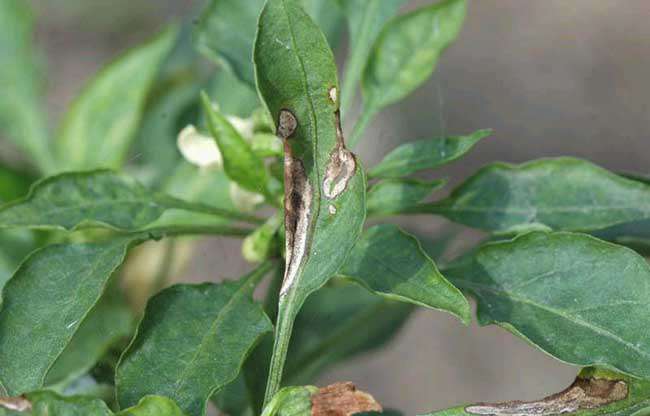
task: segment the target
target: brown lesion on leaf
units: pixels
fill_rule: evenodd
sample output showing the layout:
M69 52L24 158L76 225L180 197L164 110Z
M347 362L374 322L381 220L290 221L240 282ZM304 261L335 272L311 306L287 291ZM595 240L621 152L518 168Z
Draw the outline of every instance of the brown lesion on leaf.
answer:
M298 121L291 111L282 109L279 115L277 135L283 142L285 154L284 164L285 198L286 259L286 266L284 280L280 293L281 297L288 291L298 273L298 270L307 250L309 225L311 213L312 189L301 160L294 157L289 140L294 133L298 125Z
M19 396L17 397L0 397L0 407L2 407L9 410L21 412L28 411L32 409L32 403L23 396Z
M340 113L337 109L335 113L336 135L336 144L330 155L323 182L323 192L326 198L330 199L334 199L344 192L350 179L354 176L356 168L356 160L354 154L347 149L345 145L343 134L341 127Z
M627 383L621 380L614 380L599 378L582 378L578 377L571 386L559 393L554 394L538 401L513 401L493 404L481 403L466 407L466 412L479 415L512 416L527 416L531 415L540 416L554 415L598 408L628 398L628 388Z
M316 393L311 396L312 410L311 412L312 416L350 416L357 413L374 411L381 412L383 407L369 394L356 389L356 386L350 382L342 382L333 384L319 389Z

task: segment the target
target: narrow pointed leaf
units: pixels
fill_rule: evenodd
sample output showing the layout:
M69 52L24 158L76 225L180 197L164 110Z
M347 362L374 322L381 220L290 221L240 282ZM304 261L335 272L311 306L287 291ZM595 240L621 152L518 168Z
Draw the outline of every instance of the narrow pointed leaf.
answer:
M367 112L375 112L406 97L431 76L442 52L457 36L462 26L466 10L466 2L462 0L444 0L437 3L423 7L393 20L383 28L374 46L363 74L362 87Z
M60 174L40 181L35 184L27 197L0 208L0 228L19 227L72 230L91 227L105 227L123 230L136 231L152 223L168 210L179 210L220 216L236 219L241 216L235 212L206 205L186 202L176 198L149 190L133 180L109 171L100 170L87 172Z
M212 107L212 103L204 93L202 97L203 109L206 115L207 123L210 132L217 144L223 158L223 164L224 170L230 179L249 191L261 194L267 194L267 188L269 179L263 159L257 156L251 147L224 116Z
M75 102L67 115L57 142L58 155L61 160L60 168L73 169L119 168L123 163L136 132L147 96L163 61L172 48L177 32L171 29L164 32L149 42L129 52L104 69L97 77L90 82Z
M55 166L51 154L45 114L41 106L42 97L42 82L33 45L33 18L27 1L21 0L3 0L0 5L0 75L0 132L31 156L41 171L49 171Z
M578 415L590 416L597 415L628 416L635 415L640 416L648 413L650 409L650 382L643 380L633 379L625 376L597 369L587 368L582 371L571 386L564 390L540 400L528 401L515 401L499 403L482 403L462 406L430 413L422 416L479 416L484 415L503 416L516 414L522 416L542 416L556 414L561 414L569 416Z
M129 246L135 242L134 238L120 239L105 243L55 245L46 247L35 252L23 263L3 289L0 316L0 382L9 395L24 393L42 387L47 373L66 347L98 301L115 270L122 264Z
M391 224L375 226L366 230L353 249L351 255L338 274L353 279L376 294L392 299L449 312L468 324L471 318L469 304L461 292L448 281L438 270L434 262L424 253L417 239Z
M369 177L395 178L406 176L422 170L436 168L458 159L471 150L476 143L492 134L490 130L480 130L469 135L463 136L455 136L444 138L427 139L404 144L398 147L385 156L383 160L369 171Z
M394 16L398 9L408 0L338 0L347 20L350 38L349 55L345 68L344 85L344 90L341 100L344 108L349 108L353 103L358 83L371 51L372 46L387 20Z
M594 230L622 223L650 218L650 185L619 176L589 162L567 157L552 159L541 159L518 165L495 163L482 169L460 186L445 200L420 207L417 211L441 214L454 221L470 226L496 232L509 232L535 228L580 231Z
M365 181L363 170L353 154L346 149L339 121L339 89L334 58L325 38L316 25L294 0L269 0L260 17L254 56L257 82L260 93L276 125L279 137L283 139L285 150L285 226L287 237L286 249L288 261L284 282L281 292L278 326L277 347L285 352L293 320L307 296L320 287L338 270L359 236L365 219ZM275 368L270 372L275 379L268 390L273 392L279 385L282 368Z
M268 272L269 267L262 267L240 281L219 284L177 285L163 291L150 300L143 319L138 328L136 336L121 358L116 377L117 398L122 407L133 405L145 395L157 394L172 398L189 416L204 415L207 401L214 393L236 378L246 357L262 335L272 330L271 322L259 306L252 301L251 294L254 283Z
M443 180L425 181L414 179L387 179L379 182L371 187L367 195L367 210L369 215L384 215L399 214L411 208L426 198L434 191L442 187L447 182Z
M650 295L650 267L644 258L629 249L599 240L591 236L562 232L555 233L533 232L510 240L486 244L464 261L443 271L455 285L470 292L477 298L479 323L483 325L495 323L527 340L549 354L567 363L583 366L594 365L604 366L640 377L650 377L650 307L647 300Z

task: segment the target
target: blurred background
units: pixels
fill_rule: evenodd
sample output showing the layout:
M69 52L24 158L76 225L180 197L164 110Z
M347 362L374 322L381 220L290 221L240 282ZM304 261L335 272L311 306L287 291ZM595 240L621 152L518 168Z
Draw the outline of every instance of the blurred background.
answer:
M366 165L371 165L400 142L450 134L465 134L481 128L494 128L494 134L462 160L437 172L455 183L492 160L516 162L547 156L570 155L587 158L609 169L650 173L648 145L650 134L650 24L650 1L638 0L620 2L585 0L535 0L475 0L470 3L469 14L459 40L444 54L434 78L403 103L387 109L369 131L359 152ZM420 310L402 331L399 338L383 350L334 368L318 384L348 379L371 393L387 407L399 408L409 415L469 402L536 398L563 388L574 378L576 369L558 362L497 327L467 328L446 314ZM47 58L48 90L47 105L51 120L58 120L90 75L112 58L160 30L167 21L194 21L200 12L202 0L32 0L37 17L37 41ZM220 238L204 242L183 279L203 281L238 275L248 267L239 257L239 243ZM401 221L406 227L434 236L447 226L435 218L424 216ZM456 250L477 240L478 235L459 228L461 238L453 244ZM413 1L411 7L430 1Z

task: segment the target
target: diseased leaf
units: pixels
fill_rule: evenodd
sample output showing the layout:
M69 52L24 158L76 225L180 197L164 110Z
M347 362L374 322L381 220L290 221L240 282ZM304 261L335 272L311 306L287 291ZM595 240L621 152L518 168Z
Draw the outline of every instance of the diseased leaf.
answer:
M224 170L230 179L249 191L261 194L268 194L268 187L269 177L263 159L257 156L251 147L224 116L213 108L212 103L204 93L202 97L203 109L206 115L207 124L211 134L217 143L223 159Z
M406 176L422 170L437 168L461 157L469 151L477 142L491 134L491 130L479 130L469 135L463 136L455 136L443 138L428 139L407 143L398 147L385 156L383 160L369 171L369 177L394 178Z
M414 211L440 214L454 221L477 228L504 233L536 228L583 231L599 229L621 223L650 218L650 185L621 177L589 162L578 159L564 157L553 159L541 159L518 165L495 163L483 168L459 187L445 200L420 207Z
M345 148L339 117L339 89L334 58L324 36L305 12L294 1L270 0L266 4L260 17L254 56L258 89L276 125L278 136L283 139L285 151L285 217L287 266L280 299L280 310L276 332L276 348L286 351L293 320L308 295L319 288L338 270L359 236L365 219L365 181L363 170L353 154ZM279 388L284 353L279 353L270 373L274 378L269 385L267 399Z
M448 312L454 315L466 324L471 321L469 304L461 292L448 281L438 270L434 262L424 253L417 239L391 224L383 224L366 230L354 248L348 259L339 272L342 276L353 279L373 292L389 299L397 300Z
M232 219L246 219L235 212L206 205L187 202L164 194L151 191L134 181L110 171L96 171L60 174L40 181L35 184L27 197L0 208L0 228L15 227L24 227L40 229L55 229L72 230L91 227L104 227L132 231L136 231L152 223L168 210L179 210L220 216Z
M621 375L593 368L585 368L579 375L571 386L561 392L549 396L543 399L535 401L516 401L490 404L482 403L448 409L431 413L423 416L478 416L482 415L503 416L509 415L532 416L547 416L561 414L570 416L579 414L584 416L603 415L629 416L634 415L640 416L646 413L650 407L650 385L647 381L634 379Z
M133 405L142 397L149 394L160 394L171 398L190 416L204 414L207 401L214 393L236 378L245 358L263 334L272 331L272 324L261 308L252 301L251 294L256 284L270 269L271 263L267 263L239 281L217 284L177 285L164 290L149 301L143 319L138 328L136 336L121 358L116 375L117 398L121 406Z
M134 325L134 318L132 314L121 295L117 290L107 292L98 303L87 315L65 349L48 372L44 386L64 385L85 373L117 342L130 336Z
M466 2L462 0L445 0L423 7L412 12L398 17L384 27L374 45L363 74L362 83L365 105L364 112L375 113L381 109L402 99L408 95L430 77L435 68L441 53L456 37L460 31L466 11Z
M398 335L399 331L411 315L413 307L408 304L388 300L374 295L358 285L338 280L334 280L308 298L296 320L289 352L291 359L287 362L286 379L288 384L300 384L312 382L327 368L350 359L361 354L381 348Z
M367 195L367 210L369 215L384 215L399 214L417 204L427 197L434 191L444 186L446 181L442 180L424 181L413 179L387 179L379 182L371 187Z
M650 333L646 330L650 325L650 304L646 301L650 295L650 267L643 257L626 248L602 241L587 235L562 232L553 233L533 232L507 241L488 243L475 252L473 256L443 271L453 283L474 295L478 302L478 317L480 325L497 324L527 340L549 354L567 363L583 366L593 365L606 366L639 377L650 377Z
M394 16L398 10L408 0L338 0L347 20L350 39L348 59L345 69L343 93L341 97L342 107L347 110L353 104L359 80L369 57L372 46L387 20Z
M171 29L164 32L149 42L129 52L104 69L86 88L73 104L63 124L57 143L57 151L60 162L60 169L79 170L102 168L119 168L125 159L143 112L145 100L163 61L172 48L177 31Z
M3 0L0 5L0 75L0 131L31 156L41 171L51 171L54 167L54 161L51 154L45 114L40 103L42 99L42 81L33 45L33 18L27 2L23 0Z
M3 289L0 316L0 383L9 395L21 394L42 387L47 374L96 304L104 291L111 276L124 260L128 248L137 240L137 236L100 243L52 245L34 252L19 268Z

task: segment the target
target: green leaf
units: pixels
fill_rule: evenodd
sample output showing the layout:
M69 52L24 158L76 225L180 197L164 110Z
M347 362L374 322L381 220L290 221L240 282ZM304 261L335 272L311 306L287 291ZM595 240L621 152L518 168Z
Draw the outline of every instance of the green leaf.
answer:
M33 45L33 18L27 2L23 0L3 0L0 5L0 75L0 130L19 147L31 156L41 171L51 171L54 167L54 161L51 154L45 114L41 105L42 95L42 84Z
M650 295L650 267L643 257L626 248L602 241L587 235L562 232L555 233L534 232L506 241L486 244L475 252L473 256L443 271L455 285L470 292L477 298L479 324L484 325L495 323L520 336L549 354L567 363L583 366L593 365L604 366L640 377L650 378L650 333L646 330L650 325L650 304L646 301Z
M96 398L81 396L74 396L64 397L50 391L39 391L37 392L29 393L24 397L0 399L0 416L110 416L114 415L105 403ZM146 396L137 405L119 412L114 416L185 416L174 402L167 398L159 396ZM30 406L32 410L20 411L4 410L8 407L14 407L17 403Z
M367 209L369 215L385 215L398 214L414 206L430 195L434 191L444 186L446 182L445 180L422 181L415 179L387 179L379 182L371 187L367 195Z
M4 289L2 295L2 309L0 313L0 382L10 396L42 388L47 373L66 347L96 304L104 291L111 276L124 260L127 250L137 240L133 237L129 239L119 239L104 243L55 245L48 246L33 253L21 265Z
M292 336L289 356L292 358L287 362L286 381L291 384L300 384L312 382L326 369L336 364L384 346L395 337L411 315L413 308L410 304L391 301L373 294L358 285L332 279L330 283L309 297L297 318Z
M35 179L27 173L16 171L7 167L0 165L0 205L23 196L27 193L31 184Z
M365 219L365 193L366 185L363 170L353 154L346 149L340 127L337 72L333 55L324 36L308 15L293 0L269 0L260 17L254 56L258 88L284 142L285 154L285 226L287 237L286 247L288 262L280 299L280 310L276 333L276 347L267 397L267 402L279 387L283 364L293 320L309 294L321 287L340 267L359 236Z
M477 142L491 134L491 130L479 130L469 135L463 136L455 136L443 138L428 139L407 143L398 147L385 156L383 160L369 171L369 177L394 178L406 176L422 170L437 168L461 157L472 149Z
M298 387L288 387L281 389L264 409L262 416L306 416L311 415L311 396L317 392L318 388L314 386L300 386Z
M113 290L105 294L99 302L87 315L63 352L49 371L44 384L47 386L64 385L90 370L109 349L119 341L131 336L134 325L134 318L119 291Z
M161 65L173 46L177 31L170 28L149 42L129 52L104 69L95 79L91 81L74 103L66 117L57 142L57 151L60 162L60 169L75 170L103 168L119 168L123 163L143 113L145 101Z
M218 70L211 79L207 87L208 95L214 99L218 105L221 112L227 115L235 116L245 118L250 116L260 105L259 98L253 85L247 84L238 79L232 72L225 70ZM252 66L252 61L248 64ZM252 48L249 52L252 54Z
M367 229L352 251L348 259L339 272L342 276L353 279L374 293L388 298L448 312L459 318L467 325L471 321L469 304L461 292L448 281L438 270L434 262L424 253L417 239L391 224L384 224Z
M145 396L137 405L116 413L116 416L183 416L186 414L170 399L165 397L149 395L151 396Z
M223 65L231 71L241 80L253 88L255 84L252 61L251 60L257 19L265 0L250 0L243 2L236 0L211 0L202 13L195 35L198 50L209 58Z
M25 397L11 398L16 403L27 404L31 407L31 411L19 411L5 410L4 406L9 404L0 402L0 416L17 416L21 415L26 416L112 416L113 414L106 404L102 401L96 398L78 396L64 397L50 391L39 391L28 393Z
M586 161L567 157L552 159L541 159L518 165L495 163L483 168L459 187L446 199L436 203L423 205L414 211L440 214L456 222L482 229L503 233L537 228L579 231L594 230L622 223L650 217L650 185L624 178Z
M269 177L263 160L255 154L251 147L223 115L214 109L210 100L204 92L202 96L203 109L206 115L208 126L211 134L216 141L223 158L224 170L230 179L249 191L268 195L268 185Z
M343 10L347 20L350 39L348 58L345 69L344 84L341 99L344 116L353 103L356 93L357 85L370 54L371 48L386 21L395 15L398 10L408 0L337 0Z
M594 415L639 416L646 414L650 406L650 382L643 380L639 380L597 369L587 368L582 371L571 386L561 392L549 396L544 399L524 402L518 401L491 404L483 403L458 407L430 413L422 416L469 416L486 415L503 416L516 414L522 416L561 414L569 416L576 415L590 416Z
M279 248L280 242L277 234L281 225L281 216L276 213L269 218L266 223L257 228L254 232L245 238L242 245L242 257L248 261L254 263L262 262L275 255L280 256L280 252Z
M433 72L441 53L457 36L462 26L466 10L466 2L462 0L446 0L426 6L407 14L398 17L385 26L374 45L363 74L362 83L366 112L376 113L380 109L403 99L428 79Z
M260 279L270 270L272 263L267 263L239 281L219 284L177 285L164 290L149 301L143 319L138 328L136 336L121 358L116 377L117 398L121 406L133 405L142 397L148 394L160 394L174 399L188 415L204 415L207 400L217 391L236 378L245 358L263 334L272 331L272 324L260 307L251 300L252 290Z
M182 210L199 213L215 215L233 219L243 219L247 217L235 212L197 203L189 203L165 194L150 191L134 181L110 171L99 171L63 173L37 182L26 198L4 206L0 210L0 228L13 227L24 227L40 229L50 229L73 230L91 227L105 227L122 230L135 231L152 223L168 210Z

